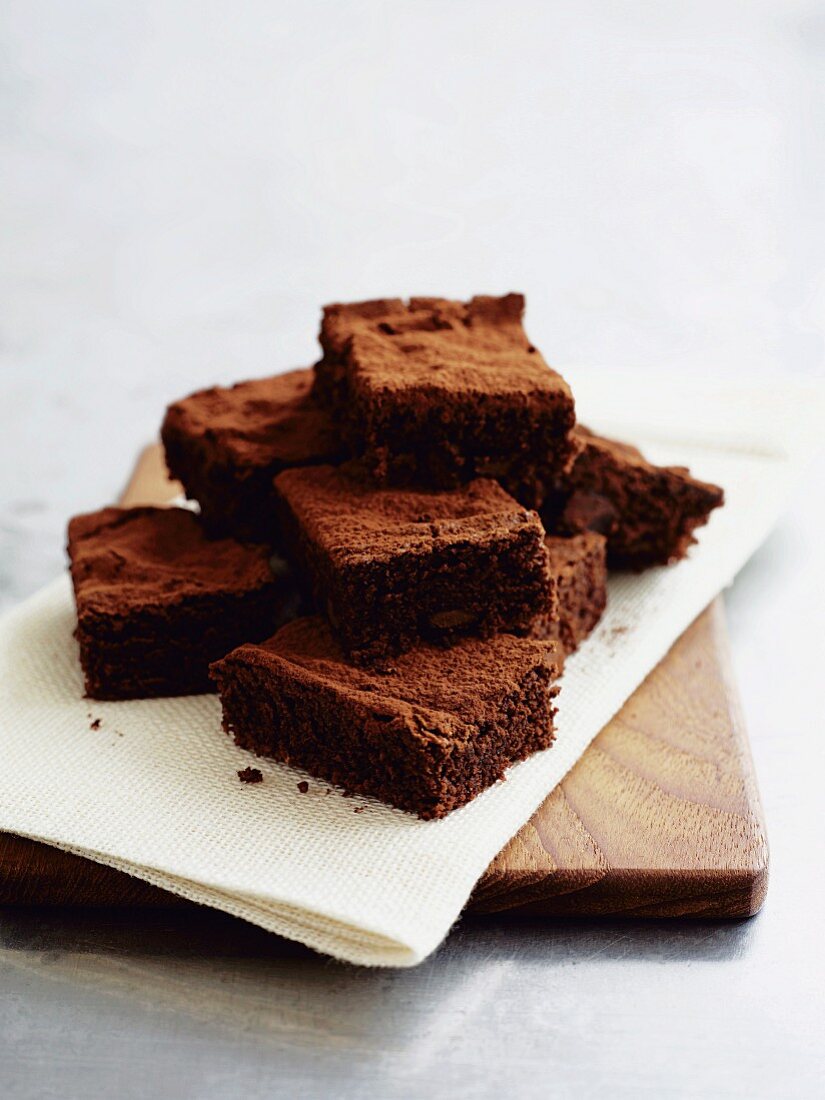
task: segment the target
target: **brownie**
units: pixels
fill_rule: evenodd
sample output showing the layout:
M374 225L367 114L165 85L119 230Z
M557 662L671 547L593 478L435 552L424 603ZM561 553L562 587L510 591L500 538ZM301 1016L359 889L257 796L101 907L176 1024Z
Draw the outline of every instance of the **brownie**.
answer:
M591 529L607 536L608 563L611 568L638 570L657 564L666 564L683 558L694 540L693 530L707 522L711 511L724 503L724 493L720 487L694 479L686 468L674 466L662 467L649 463L636 447L599 436L579 424L574 432L581 449L569 473L553 482L553 489L547 495L541 515L549 532L572 535Z
M566 656L575 651L600 620L607 602L607 589L606 540L603 535L589 531L570 537L548 536L546 540L550 564L550 572L555 582L557 598L557 612L553 615L539 616L530 632L532 637L557 640L561 654Z
M87 696L98 699L118 699L191 694L215 690L207 672L210 663L244 642L269 637L294 607L294 589L285 571L276 576L269 564L270 551L263 546L243 545L231 539L208 541L198 516L186 509L141 507L129 509L108 508L71 519L68 532L68 550L77 607L77 637Z
M495 477L532 506L539 503L538 493L544 484L537 471L564 472L573 458L574 401L565 380L550 368L526 336L522 324L524 298L511 293L503 297L475 297L466 303L437 298L393 299L325 307L320 338L324 354L316 368L315 392L339 417L344 436L354 454L363 454L374 475L381 481L448 488L478 476Z
M245 644L211 666L223 707L223 725L241 747L303 769L350 792L367 794L425 818L438 818L463 805L503 776L506 767L552 744L556 671L553 643L499 635L488 640L462 639L452 649L423 645L397 658L390 669L365 669L347 660L322 616L297 619L261 645Z
M181 481L188 497L198 501L208 531L217 535L228 534L243 540L277 543L277 534L273 526L272 479L281 469L339 460L343 454L338 432L328 412L321 408L311 396L313 373L307 369L241 383L228 388L215 387L195 393L169 406L161 430L168 468L173 477Z
M481 478L456 489L439 491L377 487L357 462L340 467L321 466L285 471L276 478L285 553L307 573L318 609L326 612L347 653L359 661L379 660L414 646L420 639L447 642L464 633L486 635L499 630L521 632L552 605L553 585L548 570L543 528L537 514L524 509L494 481Z

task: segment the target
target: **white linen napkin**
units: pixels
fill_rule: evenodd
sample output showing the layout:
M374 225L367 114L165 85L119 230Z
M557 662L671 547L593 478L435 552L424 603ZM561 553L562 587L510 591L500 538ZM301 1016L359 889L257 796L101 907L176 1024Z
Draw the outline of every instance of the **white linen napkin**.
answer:
M347 798L310 777L308 793L297 790L304 774L243 752L221 731L219 702L214 696L100 703L84 699L75 641L73 600L64 576L0 620L0 829L38 839L112 866L202 904L216 907L341 959L365 965L412 966L424 959L443 939L490 861L578 759L589 743L707 603L731 580L773 525L802 462L811 454L825 412L822 391L778 382L752 391L697 382L680 387L656 378L568 369L581 419L592 427L639 444L654 461L688 464L696 475L724 486L728 503L714 515L685 562L611 580L608 611L596 632L569 662L561 687L556 746L509 770L508 777L467 806L440 821L425 822L365 798ZM241 785L235 772L251 763L263 770L263 784Z

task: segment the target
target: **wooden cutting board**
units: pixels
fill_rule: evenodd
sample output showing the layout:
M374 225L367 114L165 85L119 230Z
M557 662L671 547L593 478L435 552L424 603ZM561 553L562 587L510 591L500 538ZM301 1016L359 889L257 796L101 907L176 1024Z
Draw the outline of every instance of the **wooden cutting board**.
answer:
M760 908L768 885L768 850L758 790L731 672L721 599L715 601L694 623L597 738L570 773L492 863L473 894L468 908L478 913L739 917L752 915ZM135 878L47 846L7 834L0 834L0 903L174 907L192 905ZM166 503L180 490L167 479L159 446L144 451L121 501L129 505Z

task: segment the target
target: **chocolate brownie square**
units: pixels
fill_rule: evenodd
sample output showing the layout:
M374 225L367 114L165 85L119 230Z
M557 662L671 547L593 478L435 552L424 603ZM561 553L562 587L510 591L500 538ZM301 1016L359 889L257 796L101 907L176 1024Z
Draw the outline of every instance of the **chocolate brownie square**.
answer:
M571 534L594 529L607 537L608 564L611 568L638 570L657 564L664 565L684 557L694 539L693 530L707 522L711 511L724 503L724 492L717 486L694 479L685 467L661 467L648 462L636 447L598 435L578 424L574 432L581 449L569 473L556 480L542 510L542 517L549 532Z
M195 393L168 406L161 433L170 475L181 481L188 497L198 502L209 533L228 534L243 540L277 543L277 534L273 526L272 478L285 468L335 461L344 458L338 432L328 412L321 408L311 396L313 372L307 369L241 383L228 388L215 387Z
M447 488L481 475L497 478L530 505L539 504L538 494L544 483L536 473L549 467L561 474L569 465L575 452L571 432L575 419L573 397L564 379L550 368L528 339L522 326L523 296L514 293L503 297L476 297L465 303L436 298L413 298L408 302L388 300L325 307L321 333L323 358L316 366L316 393L335 410L353 454L363 454L377 480Z
M241 646L211 667L223 706L223 724L239 746L301 768L348 791L367 794L426 819L441 817L466 803L503 776L506 767L552 744L556 667L553 643L499 635L488 640L463 639L451 648L421 646L397 658L390 669L364 669L347 660L321 616L295 620L263 644Z
M141 507L129 509L108 508L71 519L68 531L68 551L77 608L77 637L87 696L98 699L120 699L191 694L215 690L208 676L209 664L243 642L267 638L295 609L295 589L283 569L276 578L270 565L270 551L263 546L243 545L231 539L207 541L199 517L186 509Z
M606 538L598 533L589 531L570 537L548 536L546 540L550 564L550 572L555 582L557 597L557 607L555 615L543 615L536 620L530 633L532 637L557 640L561 654L566 656L574 652L598 623L606 607L607 589Z
M536 513L525 510L494 481L479 479L453 490L434 491L377 487L356 462L339 467L321 466L285 471L276 478L285 553L308 574L318 609L326 612L346 651L357 660L379 660L411 647L421 639L446 642L463 633L486 635L501 630L524 632L536 616L552 607L553 586L548 573L544 531Z

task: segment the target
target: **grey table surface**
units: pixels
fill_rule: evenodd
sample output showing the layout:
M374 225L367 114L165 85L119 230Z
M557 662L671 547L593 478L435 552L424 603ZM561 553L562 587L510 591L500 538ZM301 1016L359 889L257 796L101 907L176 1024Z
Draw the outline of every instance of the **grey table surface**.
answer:
M3 5L0 173L0 606L10 606L61 570L65 518L115 498L139 447L154 435L164 403L190 389L312 361L319 303L393 293L527 291L531 335L554 361L643 367L740 377L821 378L825 300L822 180L825 163L825 8L814 2L617 3L291 4L5 0ZM823 462L789 499L786 517L726 594L734 659L765 805L772 852L771 883L764 912L748 923L461 921L438 953L413 971L369 972L331 962L226 918L5 909L0 915L0 1096L14 1098L355 1096L798 1097L822 1094L825 967L821 948L823 736Z

